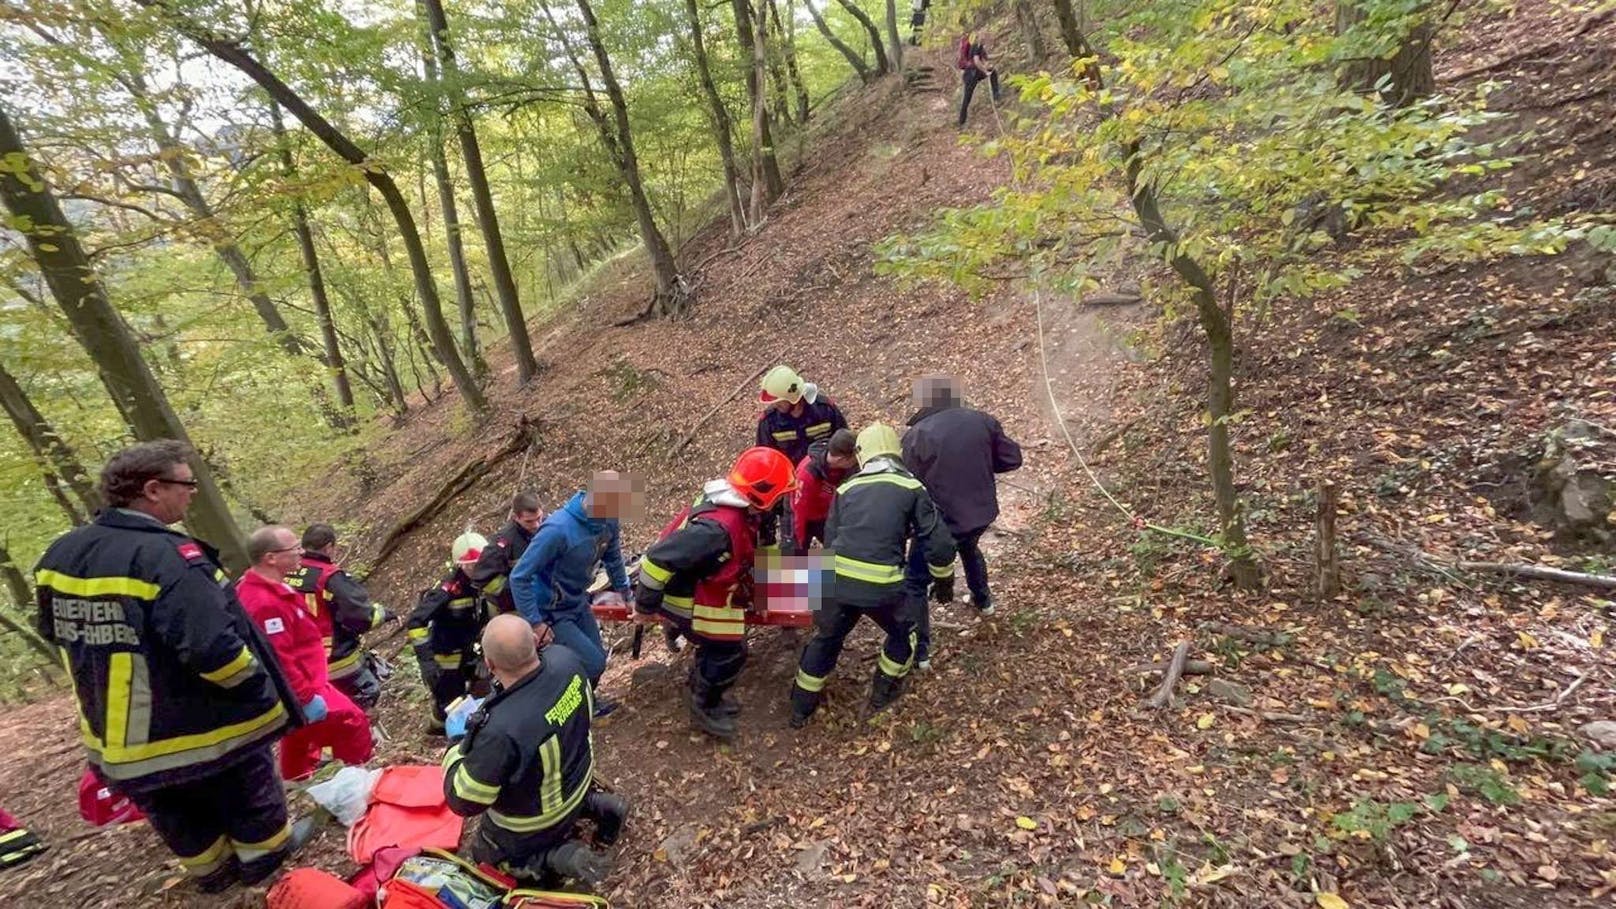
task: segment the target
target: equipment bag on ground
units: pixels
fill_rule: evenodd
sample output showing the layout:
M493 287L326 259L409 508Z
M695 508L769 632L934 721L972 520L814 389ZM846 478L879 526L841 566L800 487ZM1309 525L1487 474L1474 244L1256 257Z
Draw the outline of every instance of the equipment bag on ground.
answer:
M393 893L398 891L409 895L401 897L401 906L413 909L417 896L410 891L416 888L435 897L442 905L465 909L500 909L515 881L442 849L428 848L405 860L399 867L392 880L382 886L380 905L385 909L395 909ZM400 888L396 886L400 881L413 886Z
M528 890L514 890L506 896L502 909L609 909L610 904L603 898L587 894L550 891Z

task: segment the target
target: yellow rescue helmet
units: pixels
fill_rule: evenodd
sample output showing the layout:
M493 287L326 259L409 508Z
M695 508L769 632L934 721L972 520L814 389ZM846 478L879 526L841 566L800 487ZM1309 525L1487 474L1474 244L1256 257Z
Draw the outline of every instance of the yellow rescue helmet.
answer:
M461 565L467 565L474 564L480 557L482 551L488 544L485 537L475 532L467 531L453 541L451 549L452 558L455 563Z
M858 463L862 467L871 459L881 456L901 456L901 443L896 430L885 422L875 422L864 429L857 435L856 450Z
M783 399L794 405L803 397L804 383L799 374L788 366L780 365L770 370L762 379L758 401L767 404Z

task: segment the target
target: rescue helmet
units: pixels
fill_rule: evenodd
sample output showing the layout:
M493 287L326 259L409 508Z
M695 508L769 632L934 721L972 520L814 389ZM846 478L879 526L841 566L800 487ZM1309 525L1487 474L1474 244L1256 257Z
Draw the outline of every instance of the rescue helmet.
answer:
M762 379L758 401L767 404L780 400L785 400L794 405L803 398L804 382L798 373L788 366L779 365L769 371Z
M900 456L902 451L898 434L893 427L883 422L875 422L859 432L856 442L856 448L858 463L862 467L873 458L881 456Z
M474 564L480 557L481 551L488 545L485 537L473 531L467 531L454 540L451 549L452 559L457 565L466 566Z
M795 473L788 458L781 452L772 448L757 446L746 450L737 459L726 477L730 486L753 507L761 511L770 511L781 496L797 488Z

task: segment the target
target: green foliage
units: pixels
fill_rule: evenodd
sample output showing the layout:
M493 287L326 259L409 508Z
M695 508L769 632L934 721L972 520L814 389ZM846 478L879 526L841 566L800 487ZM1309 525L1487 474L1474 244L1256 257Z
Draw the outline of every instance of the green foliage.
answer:
M1332 828L1340 834L1369 840L1377 844L1383 844L1392 831L1410 821L1418 814L1420 806L1410 802L1396 802L1386 803L1371 799L1361 799L1354 803L1349 811L1337 814L1331 820Z
M1521 798L1518 792L1510 786L1506 775L1485 764L1458 764L1448 769L1448 775L1458 787L1480 795L1490 803L1497 806L1507 806L1519 803Z

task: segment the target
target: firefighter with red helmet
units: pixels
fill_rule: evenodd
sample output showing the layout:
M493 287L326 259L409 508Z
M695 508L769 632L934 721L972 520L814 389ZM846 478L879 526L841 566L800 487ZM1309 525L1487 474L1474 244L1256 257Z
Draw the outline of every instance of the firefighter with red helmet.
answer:
M437 585L424 592L406 622L408 636L420 669L422 680L433 696L432 718L427 731L431 734L443 734L448 708L476 684L479 661L475 648L485 619L479 597L468 575L488 543L482 535L468 531L457 538L451 546L452 568Z
M739 706L724 697L746 662L745 615L752 601L754 555L759 519L796 486L792 463L778 450L756 446L742 453L725 478L708 482L697 500L670 523L641 559L635 602L636 621L648 622L659 618L673 625L697 646L691 681L691 718L697 729L722 739L734 737Z
M320 632L328 662L327 672L331 683L366 711L376 704L380 695L380 681L374 667L375 659L364 648L361 635L396 617L371 599L367 590L336 563L337 533L330 524L314 523L307 527L301 538L302 554L296 569L286 574L285 583L301 595L305 609Z

